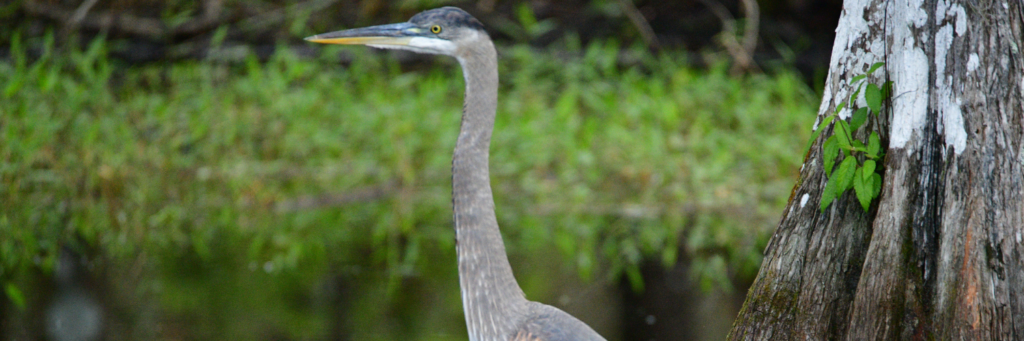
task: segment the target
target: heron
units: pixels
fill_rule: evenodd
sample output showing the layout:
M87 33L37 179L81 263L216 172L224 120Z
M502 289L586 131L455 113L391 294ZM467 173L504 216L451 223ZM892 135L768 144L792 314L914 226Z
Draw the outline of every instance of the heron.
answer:
M331 44L364 45L377 48L406 50L421 53L453 56L462 67L465 84L465 93L462 120L453 155L452 168L453 207L459 279L464 312L470 341L510 340L562 341L575 340L605 340L600 335L580 320L553 306L528 300L514 277L506 252L495 214L495 207L489 177L489 149L497 107L498 75L496 50L482 23L463 10L453 7L444 7L418 13L406 22L345 30L315 35L305 38L309 42Z

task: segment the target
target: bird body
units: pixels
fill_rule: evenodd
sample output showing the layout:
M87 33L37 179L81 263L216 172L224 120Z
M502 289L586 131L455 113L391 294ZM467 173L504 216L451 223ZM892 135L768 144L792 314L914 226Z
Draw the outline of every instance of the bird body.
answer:
M421 53L442 54L455 57L462 66L466 89L461 127L454 151L452 168L453 206L458 258L458 268L463 305L470 341L512 340L562 341L577 340L604 340L600 335L578 319L552 306L527 300L513 275L496 219L494 203L489 177L489 149L496 111L498 83L497 56L493 43L479 21L459 8L444 7L419 13L405 23L376 26L328 33L305 38L311 42L342 44L358 44L381 48L403 49Z

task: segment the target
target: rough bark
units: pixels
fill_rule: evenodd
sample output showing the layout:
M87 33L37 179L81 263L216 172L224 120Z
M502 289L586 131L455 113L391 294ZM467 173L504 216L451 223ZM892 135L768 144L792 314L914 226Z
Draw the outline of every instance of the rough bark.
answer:
M823 168L821 143L832 134L832 126L815 127L824 130L807 155L799 179L778 228L766 250L765 261L729 336L734 340L844 339L853 340L973 339L996 340L1024 340L1024 166L1024 3L1018 1L900 0L847 0L840 20L819 118L829 114L851 93L850 78L865 73L871 63L885 61L885 71L872 74L867 80L879 85L887 79L894 82L893 96L887 101L880 119L858 133L862 141L868 129L879 132L886 150L882 193L865 213L850 190L822 212L817 205L827 181ZM848 120L850 110L845 108L840 117Z

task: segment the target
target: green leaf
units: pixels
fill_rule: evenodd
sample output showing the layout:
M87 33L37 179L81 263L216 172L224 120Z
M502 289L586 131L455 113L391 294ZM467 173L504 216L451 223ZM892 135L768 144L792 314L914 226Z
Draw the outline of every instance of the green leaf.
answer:
M849 129L848 123L842 120L838 120L835 126L835 130L833 136L836 136L838 140L840 146L845 149L850 149L851 145Z
M867 73L868 74L870 74L877 70L880 67L884 66L886 64L883 62L876 62L878 63L874 63L869 69Z
M853 114L850 121L851 131L855 131L866 121L868 112L867 113L867 108L861 107L856 110Z
M882 184L882 180L881 176L877 173L873 173L871 177L872 181L873 191L872 190L873 193L872 197L877 197L880 195Z
M214 48L220 48L226 37L228 32L228 25L224 25L216 29L210 39L209 43L209 47ZM295 34L299 36L300 32L293 32ZM305 25L302 26L305 27Z
M845 101L840 103L836 106L835 113L837 114L845 107L847 103Z
M867 211L873 198L873 189L870 183L870 176L866 180L862 174L868 174L864 168L858 168L854 177L853 184L856 196L865 212Z
M826 185L823 191L820 203L820 209L823 213L827 207L834 201L837 196L836 183L838 182L834 179L830 179Z
M866 78L867 75L866 74L862 74L854 77L850 80L849 84L851 84L851 85L858 81L863 79Z
M839 146L835 134L827 139L823 145L823 165L827 176L831 177L832 170L835 163L836 158L839 153Z
M517 18L522 26L528 30L537 24L538 22L535 15L533 11L527 4L523 3L516 10Z
M633 266L634 267L627 267L625 272L633 290L637 292L642 292L644 289L644 281L642 276L637 267Z
M830 124L831 124L834 119L837 116L833 115L828 115L818 126L818 131L822 130Z
M862 169L863 167L863 172L862 176L865 180L869 180L871 174L873 174L875 170L876 166L876 162L873 160L865 160Z
M854 155L855 152L866 153L866 147L862 142L858 140L854 140L853 142L852 151L851 149L849 155Z
M831 114L825 117L825 118L817 127L813 132L811 137L805 149L805 153L810 150L814 143L817 139L821 132L825 130L824 128L828 126L832 121L836 117Z
M836 184L837 194L841 193L850 188L851 188L853 179L857 168L857 162L855 158L851 156L844 159L834 173L832 179L836 180Z
M869 137L869 142L867 147L867 151L868 155L872 158L877 158L880 150L880 140L878 134L873 131Z
M881 102L882 104L882 94L880 89L874 84L867 84L865 91L865 99L869 107L872 111L876 113L880 112Z
M19 92L22 86L23 81L21 77L14 77L14 81L9 81L3 92L5 98L9 98Z
M7 283L5 286L5 292L8 298L18 309L23 310L26 308L25 298L21 291L18 287L11 283Z
M810 148L811 148L823 129L818 129L814 131L813 130L812 135L804 149L806 155L806 152L810 150Z
M858 85L856 89L850 96L848 100L851 108L855 105L855 102L858 97L859 93L861 92L864 87L864 83L863 82Z

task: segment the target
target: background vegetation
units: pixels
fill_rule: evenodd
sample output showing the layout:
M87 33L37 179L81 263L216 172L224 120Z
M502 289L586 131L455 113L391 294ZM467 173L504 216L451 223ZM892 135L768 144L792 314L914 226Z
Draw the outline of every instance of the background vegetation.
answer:
M242 20L204 34L201 59L139 61L121 57L142 44L118 31L67 35L59 29L9 23L2 35L11 42L0 62L0 283L5 289L0 330L6 340L45 336L47 311L70 282L87 289L102 306L106 339L286 339L431 340L466 339L457 282L450 205L450 160L458 125L463 86L456 62L441 58L418 59L361 48L292 46L300 37L321 31L290 13L269 52L244 44ZM493 25L499 31L522 32L525 44L500 43L502 84L490 165L498 215L518 279L530 298L552 303L584 317L610 339L632 339L626 319L634 313L624 299L646 291L645 263L668 269L686 263L686 275L706 291L730 291L755 276L762 250L793 185L819 101L800 76L787 67L770 67L767 74L730 75L728 59L712 51L700 55L704 69L693 68L693 55L677 48L653 53L636 38L596 38L569 32L539 48L535 41L552 29L524 6L525 10ZM63 254L80 272L67 282L54 272ZM170 34L156 50L192 46ZM172 21L186 9L166 6L159 20ZM38 4L15 2L3 10L17 12ZM437 4L401 4L402 12ZM309 21L324 20L307 12Z

